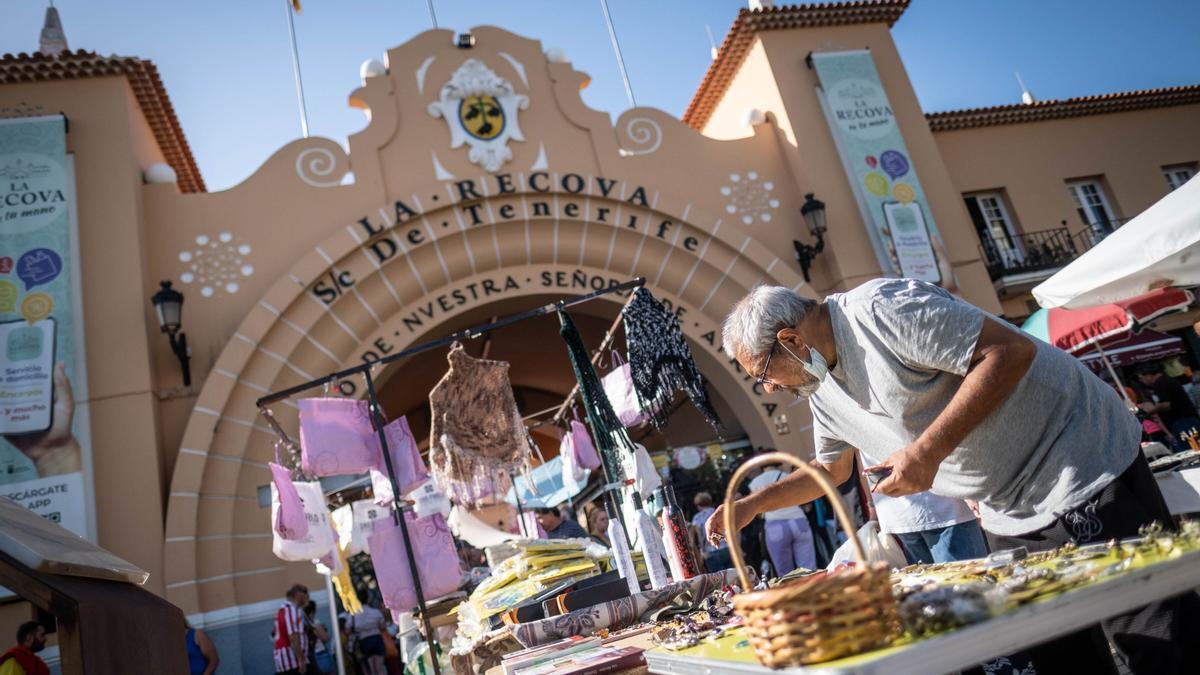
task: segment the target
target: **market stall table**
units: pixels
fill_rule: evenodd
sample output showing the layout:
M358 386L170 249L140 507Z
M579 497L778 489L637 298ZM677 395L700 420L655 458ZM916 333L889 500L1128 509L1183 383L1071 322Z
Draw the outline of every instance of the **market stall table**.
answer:
M673 652L658 647L645 653L649 672L712 675L734 675L747 674L812 675L938 673L957 671L1069 633L1140 606L1200 586L1200 551L1192 551L1175 558L1134 569L1039 602L1026 605L974 625L904 645L810 666L773 670L759 665L743 631L735 630L712 642L705 642L692 648Z

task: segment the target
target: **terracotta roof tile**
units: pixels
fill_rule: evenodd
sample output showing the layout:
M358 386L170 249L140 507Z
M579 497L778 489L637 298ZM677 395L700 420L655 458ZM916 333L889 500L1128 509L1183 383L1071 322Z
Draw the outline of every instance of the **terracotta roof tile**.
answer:
M934 113L926 115L932 131L937 132L1007 124L1022 123L1137 110L1200 103L1200 85L1183 86L1114 93L1060 100L1039 101L1029 104L1017 104Z
M0 58L0 84L78 79L94 77L125 76L167 162L176 172L179 190L186 193L206 192L205 185L155 65L149 60L118 56L102 57L93 52L80 50L53 56L36 53L7 54Z
M909 0L857 0L845 2L823 3L810 3L753 10L744 9L739 12L710 67L682 117L684 122L698 131L703 129L744 61L757 33L761 31L868 23L885 23L890 27L898 20L909 4Z

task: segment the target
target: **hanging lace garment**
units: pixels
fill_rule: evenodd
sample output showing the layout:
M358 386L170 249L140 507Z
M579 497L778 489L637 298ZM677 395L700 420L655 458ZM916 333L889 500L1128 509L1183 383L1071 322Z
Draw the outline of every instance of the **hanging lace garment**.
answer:
M621 454L632 453L635 447L625 427L615 413L604 391L602 383L596 373L578 330L567 313L559 310L560 334L568 347L568 354L578 382L580 395L608 480L619 481L623 479Z
M477 359L467 354L460 343L455 342L448 353L449 370L429 395L431 414L430 461L433 476L440 489L447 494L458 494L473 505L482 498L493 475L499 472L528 472L531 468L525 427L515 401L508 375L509 364L501 361Z
M719 433L721 429L721 422L709 399L706 380L699 371L676 318L644 288L639 288L630 303L622 310L632 379L640 404L654 426L661 432L671 413L671 403L676 391L684 391L712 427Z

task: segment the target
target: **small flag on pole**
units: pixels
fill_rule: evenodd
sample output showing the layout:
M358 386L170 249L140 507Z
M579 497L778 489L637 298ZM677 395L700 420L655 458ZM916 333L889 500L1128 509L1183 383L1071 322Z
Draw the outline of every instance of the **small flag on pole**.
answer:
M291 0L292 7L296 14L301 14L301 5L300 0Z

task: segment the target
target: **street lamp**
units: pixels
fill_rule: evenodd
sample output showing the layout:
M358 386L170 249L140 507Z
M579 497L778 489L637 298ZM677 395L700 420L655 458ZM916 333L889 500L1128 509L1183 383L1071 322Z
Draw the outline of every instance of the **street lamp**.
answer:
M180 332L181 324L181 312L184 299L183 294L173 289L171 281L160 281L160 290L153 295L151 299L157 315L161 331L168 334L171 348L181 365L184 386L188 388L191 384L188 347L185 334Z
M822 201L815 199L813 193L806 193L805 202L801 208L801 213L811 234L816 238L816 245L805 244L798 240L793 241L797 259L806 282L811 282L810 273L810 268L817 255L823 251L824 245L823 235L826 231L826 220L825 205Z

